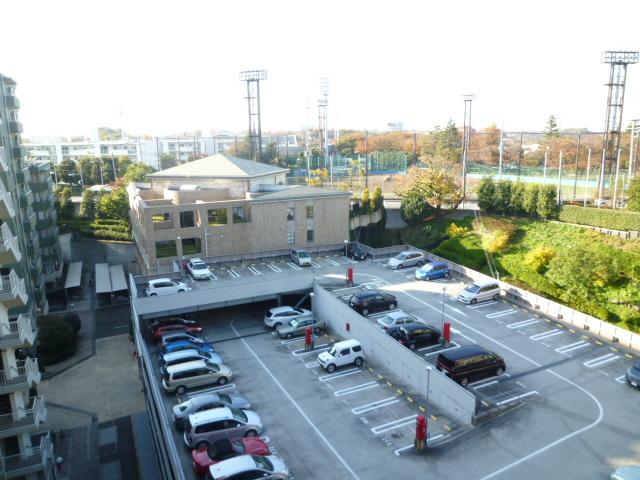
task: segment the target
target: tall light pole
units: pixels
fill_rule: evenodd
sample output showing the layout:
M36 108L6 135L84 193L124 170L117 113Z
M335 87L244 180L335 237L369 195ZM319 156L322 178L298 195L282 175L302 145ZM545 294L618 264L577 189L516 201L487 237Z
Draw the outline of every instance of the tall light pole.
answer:
M471 108L472 102L475 98L475 95L471 94L462 95L464 102L465 109L464 112L464 124L463 147L462 170L462 182L463 184L462 199L463 204L466 194L467 168L469 148L471 121Z
M251 160L255 162L260 162L262 158L261 116L260 109L260 81L267 79L267 70L249 70L240 72L240 80L246 82L247 91L248 113L249 129L248 134L250 142L251 152Z
M441 333L444 332L444 316L445 298L445 294L447 289L446 285L442 287L442 301L441 320Z
M433 368L431 365L428 365L424 368L426 368L428 376L427 377L427 404L429 401L429 396L430 378L430 374Z
M586 174L584 192L584 202L583 206L586 207L587 205L587 196L588 188L589 176L591 165L591 150L589 147L588 152L587 167Z

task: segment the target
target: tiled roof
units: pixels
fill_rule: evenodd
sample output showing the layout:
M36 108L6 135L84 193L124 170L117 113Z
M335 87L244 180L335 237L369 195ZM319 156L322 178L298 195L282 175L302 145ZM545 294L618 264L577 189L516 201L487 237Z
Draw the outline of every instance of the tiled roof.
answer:
M196 160L151 174L149 177L154 178L223 178L246 179L281 173L287 173L289 169L277 167L263 163L220 154L210 156Z
M351 193L337 190L332 190L309 186L303 185L299 185L272 192L267 192L253 199L254 202L259 201L300 198L315 197L338 196L350 196Z

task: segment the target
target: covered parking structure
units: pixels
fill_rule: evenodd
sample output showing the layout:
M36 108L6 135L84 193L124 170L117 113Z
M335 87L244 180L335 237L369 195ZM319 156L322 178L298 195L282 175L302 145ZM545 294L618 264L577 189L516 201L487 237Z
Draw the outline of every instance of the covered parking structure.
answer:
M68 303L69 296L73 297L82 292L81 291L82 269L82 262L73 262L68 265L64 288L65 292L65 299Z
M128 287L122 265L113 265L111 266L107 263L100 263L95 265L95 274L96 294L100 303L111 303L119 295L127 295L128 291Z

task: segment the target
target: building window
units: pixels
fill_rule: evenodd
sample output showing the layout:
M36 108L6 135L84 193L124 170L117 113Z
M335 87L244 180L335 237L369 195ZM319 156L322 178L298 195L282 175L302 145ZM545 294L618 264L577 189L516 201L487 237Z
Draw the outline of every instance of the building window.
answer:
M201 238L186 238L182 240L183 255L191 255L201 253Z
M159 241L155 242L156 252L156 257L158 258L173 257L177 256L176 244L175 240L170 240L166 241Z
M103 154L107 154L109 153L108 148L108 146L106 146L102 145L100 148L100 153Z
M163 213L158 213L152 214L152 219L153 223L160 222L170 221L170 214L167 212Z
M195 227L195 221L194 212L192 211L184 211L180 212L180 228L190 228Z
M287 241L289 245L291 245L295 244L295 231L288 231L287 237Z
M314 217L314 207L312 206L306 206L306 218L309 219L313 219Z
M293 221L294 219L294 207L292 206L287 208L287 220L289 221Z
M307 242L314 242L314 230L307 230Z
M233 223L240 223L249 222L249 216L248 211L246 211L244 207L233 207Z
M221 209L208 209L208 226L227 225L227 211L226 207Z

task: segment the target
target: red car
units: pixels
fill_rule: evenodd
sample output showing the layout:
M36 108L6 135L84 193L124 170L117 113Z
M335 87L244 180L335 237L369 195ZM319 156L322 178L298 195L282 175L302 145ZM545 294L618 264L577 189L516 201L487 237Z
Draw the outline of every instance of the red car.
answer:
M193 466L199 476L205 476L209 471L209 467L214 464L226 459L245 454L249 454L261 456L266 456L271 454L268 446L264 441L259 438L253 437L247 437L232 441L225 439L219 440L205 448L199 449L193 449L192 454Z
M154 341L158 342L163 335L168 333L179 332L186 332L198 334L202 333L203 329L201 325L197 324L187 326L178 324L171 324L169 325L165 325L157 329L153 334Z

